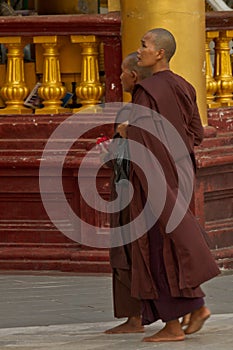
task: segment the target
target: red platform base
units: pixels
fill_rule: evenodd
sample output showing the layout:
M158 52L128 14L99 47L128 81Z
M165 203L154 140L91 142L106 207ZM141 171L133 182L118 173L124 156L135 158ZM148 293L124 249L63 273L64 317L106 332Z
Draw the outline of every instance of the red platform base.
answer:
M0 270L4 271L17 270L39 270L73 272L88 272L97 273L110 272L108 253L107 249L97 249L89 248L71 240L58 230L51 222L45 210L40 196L39 179L39 166L44 147L52 132L66 119L69 115L51 116L31 115L27 116L0 116L0 255ZM206 132L206 137L201 146L196 151L197 164L198 168L195 200L196 214L201 223L205 226L211 241L211 248L221 268L233 268L233 118L233 108L209 110L209 123L210 127ZM90 132L74 143L64 163L63 176L63 184L64 192L72 210L81 218L90 222L95 226L100 226L108 229L109 225L108 218L105 214L98 214L86 205L80 195L77 183L77 174L80 160L86 152L95 144L95 139L102 133L112 135L112 125L98 126L103 115L96 115L96 129ZM109 173L108 169L102 169L98 174L97 187L100 194L104 199L109 197ZM77 118L77 123L88 124L89 119L87 115ZM82 227L77 227L78 232L85 236L88 232L84 232ZM59 210L63 211L63 205L58 198L57 203ZM104 114L107 121L112 112Z
M226 269L233 268L233 109L230 108L209 109L208 118L209 126L206 131L206 136L200 147L196 149L196 156L198 168L197 173L196 193L195 197L196 215L208 233L212 250L215 257L221 267Z

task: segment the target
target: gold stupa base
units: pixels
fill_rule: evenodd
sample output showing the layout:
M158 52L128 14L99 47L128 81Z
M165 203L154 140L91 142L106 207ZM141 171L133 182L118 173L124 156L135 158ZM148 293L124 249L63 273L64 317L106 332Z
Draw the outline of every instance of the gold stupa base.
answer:
M216 108L222 107L221 106L221 104L217 102L209 102L208 104L207 102L207 107L211 109Z
M42 114L62 114L71 113L71 110L69 108L59 107L53 107L49 108L43 107L45 108L39 108L35 110L35 114L41 115Z
M72 109L72 111L74 114L77 113L101 113L102 111L102 107L99 105L92 104L94 105L89 104L88 105L84 105L79 108L76 108Z
M0 113L1 115L6 114L6 115L11 114L31 114L33 113L32 109L24 107L25 106L19 106L17 107L7 107L0 109Z
M221 101L220 106L223 107L232 107L233 105L233 99L232 101L228 100L230 101L222 102Z

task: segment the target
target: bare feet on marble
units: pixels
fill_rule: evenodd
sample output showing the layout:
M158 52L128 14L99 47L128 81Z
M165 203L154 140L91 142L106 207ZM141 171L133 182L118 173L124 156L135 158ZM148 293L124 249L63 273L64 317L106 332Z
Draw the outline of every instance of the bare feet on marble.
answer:
M179 320L174 320L166 323L165 327L161 330L153 335L149 337L146 337L142 340L145 342L164 342L181 341L185 339L185 334L181 327Z
M196 332L200 330L203 326L205 321L210 317L211 313L210 311L206 306L202 306L202 307L198 309L191 313L190 321L189 322L188 327L184 330L185 334L191 334Z
M142 326L141 319L141 317L140 316L136 317L129 317L126 322L123 323L117 326L112 328L105 331L106 334L113 334L130 333L140 333L144 332L144 326Z

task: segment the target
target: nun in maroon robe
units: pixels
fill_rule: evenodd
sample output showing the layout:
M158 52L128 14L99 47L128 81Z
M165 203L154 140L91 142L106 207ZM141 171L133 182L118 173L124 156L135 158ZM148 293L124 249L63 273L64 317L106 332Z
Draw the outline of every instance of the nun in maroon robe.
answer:
M200 286L204 282L214 277L220 273L206 241L204 232L189 207L179 224L172 228L172 232L166 233L168 223L176 203L179 185L179 179L177 173L177 165L180 159L175 159L171 154L173 140L168 140L169 145L165 145L160 136L164 132L163 137L167 137L163 122L168 122L179 134L183 141L189 156L194 161L194 145L199 145L203 137L203 130L196 102L196 96L194 88L184 79L168 69L159 72L137 84L134 90L133 97L134 108L131 114L128 129L128 139L138 142L151 152L140 152L140 167L133 161L139 156L136 148L129 142L131 162L130 179L135 191L130 207L132 221L142 212L148 198L150 211L145 214L149 217L156 216L160 199L160 189L156 185L156 181L159 177L159 169L152 156L155 156L162 168L166 181L166 198L163 210L155 220L155 224L144 234L132 243L132 277L131 292L133 296L143 301L143 324L149 324L159 319L165 322L177 319L188 313L200 308L204 303L204 294ZM150 176L155 178L153 188L148 188L147 180L143 171L149 168ZM182 160L183 153L181 148L175 155ZM147 107L142 110L141 106Z

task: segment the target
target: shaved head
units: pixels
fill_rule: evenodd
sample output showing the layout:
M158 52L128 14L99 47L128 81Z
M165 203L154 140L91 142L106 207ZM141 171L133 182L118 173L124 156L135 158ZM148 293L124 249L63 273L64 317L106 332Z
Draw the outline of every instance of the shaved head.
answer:
M174 37L168 30L161 28L157 28L150 30L146 33L151 33L152 35L152 41L154 38L154 42L156 50L163 49L164 49L166 59L167 59L168 63L173 56L176 50L176 42Z
M134 71L136 72L138 76L138 80L140 80L144 79L148 77L152 74L150 69L147 68L149 67L144 67L138 66L137 53L138 52L133 52L126 56L126 57L123 62L124 66L130 71Z

